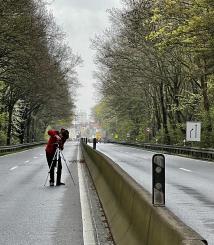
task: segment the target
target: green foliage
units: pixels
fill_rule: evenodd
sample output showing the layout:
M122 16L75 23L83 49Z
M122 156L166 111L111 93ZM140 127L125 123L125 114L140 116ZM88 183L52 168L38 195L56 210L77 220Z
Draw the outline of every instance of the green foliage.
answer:
M158 40L157 44L165 48L169 48L169 45L173 47L178 45L182 45L185 49L206 52L212 50L213 53L213 37L214 15L214 4L209 0L192 0L188 1L188 3L180 0L176 1L165 0L160 3L159 1L155 1L154 5L152 8L153 15L151 19L155 24L156 28L149 34L149 38Z
M116 113L112 107L102 100L100 103L96 105L93 109L93 115L95 119L107 133L107 138L114 139L115 134L119 135L117 140L133 140L135 139L137 135L135 134L136 126L128 117L119 116L115 117Z
M47 12L44 1L28 0L8 0L6 1L1 1L0 10L0 90L0 113L5 113L4 130L4 136L1 141L2 142L7 139L5 143L10 144L18 141L22 142L42 139L46 128L51 122L54 125L61 123L68 125L68 121L72 119L74 106L73 99L73 91L77 85L77 81L75 68L81 61L80 57L73 54L71 50L65 43L63 39L64 35L60 29L55 23L52 15Z
M183 132L185 131L186 125L184 124L176 124L176 127L173 126L175 125L169 125L169 133L171 140L171 144L183 144L183 142L185 138L185 136Z
M130 140L151 141L153 142L182 145L185 138L186 128L186 121L202 121L202 139L201 146L214 147L213 139L214 77L214 40L213 36L214 18L214 5L212 0L191 0L187 2L180 0L156 0L148 1L135 0L124 2L125 6L123 10L115 10L110 11L112 27L93 41L93 46L97 53L96 57L97 69L96 75L99 92L104 98L97 107L97 119L103 127L107 129L110 133L119 132L121 139L125 139L127 131L130 135ZM145 130L149 127L149 133Z

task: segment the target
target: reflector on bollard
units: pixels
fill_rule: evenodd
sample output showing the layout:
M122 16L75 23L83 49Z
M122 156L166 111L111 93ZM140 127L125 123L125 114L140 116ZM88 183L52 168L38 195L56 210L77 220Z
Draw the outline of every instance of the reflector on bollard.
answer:
M152 159L152 202L154 206L165 206L165 158L163 154L155 154Z

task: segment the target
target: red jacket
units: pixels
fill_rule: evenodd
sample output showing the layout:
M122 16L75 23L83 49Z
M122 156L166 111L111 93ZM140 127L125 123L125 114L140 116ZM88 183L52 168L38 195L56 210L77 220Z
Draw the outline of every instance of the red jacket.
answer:
M47 154L54 155L55 152L57 147L57 143L58 143L61 150L63 148L63 144L59 135L59 132L56 130L53 129L48 131L48 134L50 137L46 146L46 150L45 148Z

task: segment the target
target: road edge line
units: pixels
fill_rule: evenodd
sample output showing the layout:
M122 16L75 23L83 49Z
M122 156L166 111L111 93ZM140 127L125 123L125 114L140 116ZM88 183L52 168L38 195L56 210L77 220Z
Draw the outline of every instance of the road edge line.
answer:
M78 146L77 160L78 172L79 185L80 199L81 209L82 217L83 233L83 237L84 245L96 245L94 234L93 224L91 215L89 201L88 201L86 188L84 184L83 172L81 164L79 160L80 160L80 146Z

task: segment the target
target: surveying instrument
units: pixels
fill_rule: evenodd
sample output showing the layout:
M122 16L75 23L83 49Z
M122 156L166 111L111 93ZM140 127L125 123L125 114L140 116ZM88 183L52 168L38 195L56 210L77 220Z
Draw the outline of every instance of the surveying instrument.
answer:
M59 160L63 159L64 162L66 166L70 176L72 180L74 185L75 185L74 179L69 168L66 160L62 152L62 150L60 150L59 145L58 143L54 143L56 146L56 150L53 157L51 164L49 167L49 171L47 176L46 179L44 186L46 186L47 181L50 174L50 172L52 169L52 167L57 168L57 172L58 170ZM56 163L56 167L55 165Z

